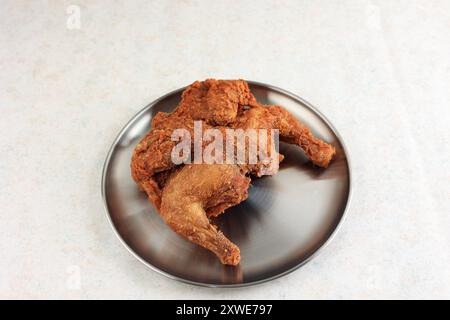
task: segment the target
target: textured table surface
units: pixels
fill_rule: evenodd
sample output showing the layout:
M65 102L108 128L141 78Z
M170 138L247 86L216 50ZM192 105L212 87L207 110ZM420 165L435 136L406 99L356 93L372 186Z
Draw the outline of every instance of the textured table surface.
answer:
M0 256L0 298L299 298L450 298L450 37L450 3L446 1L160 1L12 1L3 1L0 13ZM106 218L100 194L101 169L108 149L118 131L138 110L164 93L206 77L225 78L245 78L272 84L296 93L314 104L333 122L345 140L351 154L354 176L354 195L348 218L332 243L314 260L288 276L259 286L237 289L208 289L177 283L149 270L126 251L113 233Z

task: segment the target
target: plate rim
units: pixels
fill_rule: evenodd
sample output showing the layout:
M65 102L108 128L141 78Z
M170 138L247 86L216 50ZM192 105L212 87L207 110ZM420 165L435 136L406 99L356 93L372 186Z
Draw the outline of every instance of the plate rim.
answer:
M106 158L103 164L101 180L101 194L105 212L111 228L116 236L129 253L146 266L157 273L170 279L191 285L212 288L236 288L253 286L262 284L285 276L291 273L305 265L319 255L333 240L345 221L353 198L353 178L351 161L349 151L342 137L334 126L325 115L309 102L297 95L291 92L276 86L257 81L245 80L249 84L264 87L283 94L299 102L316 114L324 121L338 139L346 156L348 171L348 195L345 207L339 221L324 243L323 243L312 253L305 259L294 266L278 274L259 280L249 282L230 284L218 284L189 280L169 273L153 265L138 255L126 242L119 233L113 221L109 211L106 196L106 175L114 149L125 132L136 119L159 102L172 95L181 92L187 88L187 86L173 90L156 99L148 104L134 115L122 128L116 136L108 150Z

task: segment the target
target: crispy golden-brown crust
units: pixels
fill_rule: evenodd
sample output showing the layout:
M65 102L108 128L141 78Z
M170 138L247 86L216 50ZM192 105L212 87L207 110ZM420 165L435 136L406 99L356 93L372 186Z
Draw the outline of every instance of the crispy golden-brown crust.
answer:
M264 128L279 129L280 139L282 141L300 146L311 161L318 166L326 168L329 164L335 153L335 148L331 145L313 136L309 129L295 118L286 110L280 106L272 105L265 106L259 105L247 110L245 110L239 118L238 117L233 125L236 128Z
M243 106L256 104L256 100L250 91L246 82L242 80L222 80L208 79L202 82L196 81L185 90L182 95L182 100L175 113L181 117L187 117L196 120L203 120L212 125L224 126L235 121L239 109Z
M170 140L174 129L186 129L194 138L194 120L201 121L203 130L210 128L219 129L226 138L225 130L229 128L238 129L278 129L282 141L300 146L311 161L318 166L327 167L336 152L334 147L313 136L310 130L280 106L264 106L259 104L250 91L246 82L242 80L219 80L209 79L201 82L196 81L183 92L181 102L172 113L158 113L152 120L152 128L136 147L133 154L131 164L132 177L148 196L168 225L177 233L185 238L214 252L224 264L237 265L240 260L239 249L209 222L208 217L216 216L247 198L250 179L247 175L275 174L277 170L265 171L267 164L259 163L255 164L225 165L217 164L209 165L205 164L177 166L171 161L171 152L177 142ZM280 153L279 160L284 157ZM204 148L208 143L202 143Z
M185 166L169 178L162 193L160 213L164 220L176 233L193 242L214 252L224 264L237 265L240 260L239 248L230 241L209 221L207 211L212 215L216 215L229 207L239 203L248 197L247 191L250 180L238 166L232 165L222 165L193 164Z

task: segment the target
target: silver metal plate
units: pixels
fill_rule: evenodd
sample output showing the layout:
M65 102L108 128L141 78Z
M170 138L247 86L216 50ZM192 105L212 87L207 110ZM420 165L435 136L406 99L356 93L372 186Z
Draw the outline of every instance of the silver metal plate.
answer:
M250 89L261 103L282 105L309 127L315 135L334 145L338 151L336 157L327 169L316 168L309 162L298 147L280 144L280 152L285 155L278 174L272 177L254 178L249 193L249 198L239 205L229 209L214 221L229 239L239 246L241 253L241 263L235 267L222 265L212 253L179 237L166 226L143 192L139 191L130 174L130 161L134 147L150 128L150 120L159 111L171 112L179 102L183 88L170 93L152 103L139 112L121 131L111 147L104 165L102 181L102 193L108 216L115 232L123 244L133 255L150 268L173 279L197 285L220 287L246 286L263 282L285 275L303 265L319 252L331 239L340 225L349 206L351 191L350 166L347 151L338 133L324 116L307 102L293 94L272 86L249 81Z

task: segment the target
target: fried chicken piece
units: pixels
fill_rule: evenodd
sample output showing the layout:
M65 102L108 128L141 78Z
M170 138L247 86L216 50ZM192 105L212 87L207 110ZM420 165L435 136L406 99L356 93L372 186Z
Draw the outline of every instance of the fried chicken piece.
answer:
M236 119L238 112L243 106L256 105L256 100L250 90L247 83L243 80L222 80L208 79L201 82L197 81L188 87L182 94L182 100L174 113L178 116L195 120L203 120L212 125L222 126L231 123Z
M235 128L255 128L278 129L281 141L300 146L311 161L318 166L326 168L333 157L335 153L335 149L332 145L328 144L313 136L309 129L295 118L286 110L280 106L272 105L264 106L258 105L246 110L245 110L232 126Z
M219 129L226 138L226 129L278 129L282 141L300 146L311 161L318 166L327 167L335 152L334 147L313 136L310 130L296 119L286 110L278 106L265 106L258 104L244 80L218 80L210 79L202 82L195 82L183 92L181 102L172 113L159 113L152 119L152 129L137 145L132 156L131 169L133 178L146 193L167 224L179 235L214 252L224 264L237 265L240 259L239 249L209 222L208 217L220 215L226 209L239 203L247 198L247 191L250 181L246 175L250 174L258 176L275 174L279 170L277 166L267 170L271 163L263 162L224 165L220 164L182 165L178 166L172 162L171 153L177 142L172 140L172 134L175 129L185 129L194 138L194 120L201 121L203 130L211 128ZM284 156L275 154L281 161ZM208 143L203 143L202 148L206 147Z
M137 182L141 189L147 193L149 199L159 211L162 191L161 180L158 184L158 177L165 172L173 170L176 165L172 162L171 153L177 142L171 139L173 131L178 128L185 128L193 133L193 121L171 114L159 112L154 118L151 125L152 128L140 142L136 146L132 156L131 165L132 178Z
M239 248L224 236L215 226L211 224L207 216L208 211L210 216L218 212L222 212L227 208L239 203L247 198L250 180L242 169L235 165L217 165L195 164L185 166L170 177L163 190L160 210L160 214L164 220L176 233L193 242L215 253L223 264L236 265L240 262L240 253ZM186 183L188 180L195 183Z

